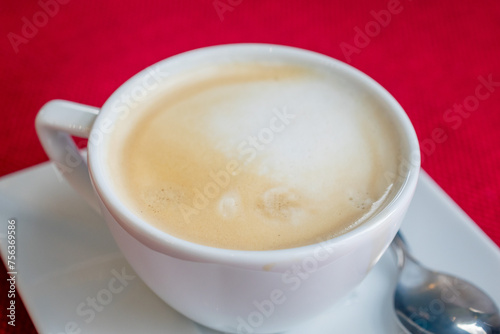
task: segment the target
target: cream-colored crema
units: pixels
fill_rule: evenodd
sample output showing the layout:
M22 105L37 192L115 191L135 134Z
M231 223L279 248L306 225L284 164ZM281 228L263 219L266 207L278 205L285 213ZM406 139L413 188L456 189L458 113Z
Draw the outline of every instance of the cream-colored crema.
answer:
M264 250L288 248L310 244L342 234L369 219L392 195L393 177L397 174L400 143L391 119L375 98L336 74L291 64L262 63L239 63L206 67L170 77L166 84L156 88L146 100L136 104L114 127L109 147L109 170L114 184L123 200L135 214L159 229L177 237L197 243L222 248L249 250Z

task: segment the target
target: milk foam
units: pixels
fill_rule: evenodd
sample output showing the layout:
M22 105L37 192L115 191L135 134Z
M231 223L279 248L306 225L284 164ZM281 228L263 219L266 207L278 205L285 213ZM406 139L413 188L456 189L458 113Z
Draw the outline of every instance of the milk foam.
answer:
M153 225L175 236L198 243L223 248L259 250L287 248L309 244L344 233L369 219L388 200L398 165L399 140L390 120L377 100L368 94L361 92L348 81L334 74L294 65L249 63L200 69L170 80L169 86L138 108L114 129L111 148L118 153L109 160L116 186L131 209Z

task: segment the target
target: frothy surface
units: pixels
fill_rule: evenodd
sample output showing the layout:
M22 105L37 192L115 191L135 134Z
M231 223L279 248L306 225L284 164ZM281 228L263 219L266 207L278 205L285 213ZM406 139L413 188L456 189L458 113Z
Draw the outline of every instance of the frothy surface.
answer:
M389 175L395 175L398 166L399 142L390 120L373 97L354 88L351 83L334 74L296 65L253 63L219 65L196 70L170 79L147 103L143 103L117 124L113 132L109 165L113 180L125 202L136 214L160 229L180 238L202 244L222 248L253 250L279 249L311 244L343 233L359 225L373 214L390 194L392 182Z

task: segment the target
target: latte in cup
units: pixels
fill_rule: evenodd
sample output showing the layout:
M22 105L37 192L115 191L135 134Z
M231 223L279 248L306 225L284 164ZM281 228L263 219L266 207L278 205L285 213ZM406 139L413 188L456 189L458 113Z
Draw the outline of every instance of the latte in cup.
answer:
M112 181L122 200L136 216L173 236L199 244L237 250L270 250L297 247L311 244L343 234L362 224L378 213L393 197L399 187L396 178L401 150L400 135L394 128L394 121L380 100L370 92L333 70L291 62L241 61L202 66L172 76L115 124L111 137L108 166L112 172Z

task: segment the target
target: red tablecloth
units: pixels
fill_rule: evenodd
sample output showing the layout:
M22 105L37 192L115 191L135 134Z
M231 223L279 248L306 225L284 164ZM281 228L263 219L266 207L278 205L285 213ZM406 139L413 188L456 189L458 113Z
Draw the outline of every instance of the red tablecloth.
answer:
M408 112L422 144L423 167L496 243L500 246L500 2L493 0L469 1L394 0L322 1L209 0L201 1L127 1L40 0L36 1L3 1L0 7L1 44L0 63L0 100L2 104L0 127L0 176L5 175L47 160L36 136L33 124L36 113L45 102L58 98L99 106L124 81L145 67L174 54L209 45L240 42L261 42L291 45L323 53L347 62L373 77L390 91ZM5 314L7 295L5 272L1 281L0 333L36 333L27 314L18 304L16 328L7 325Z

